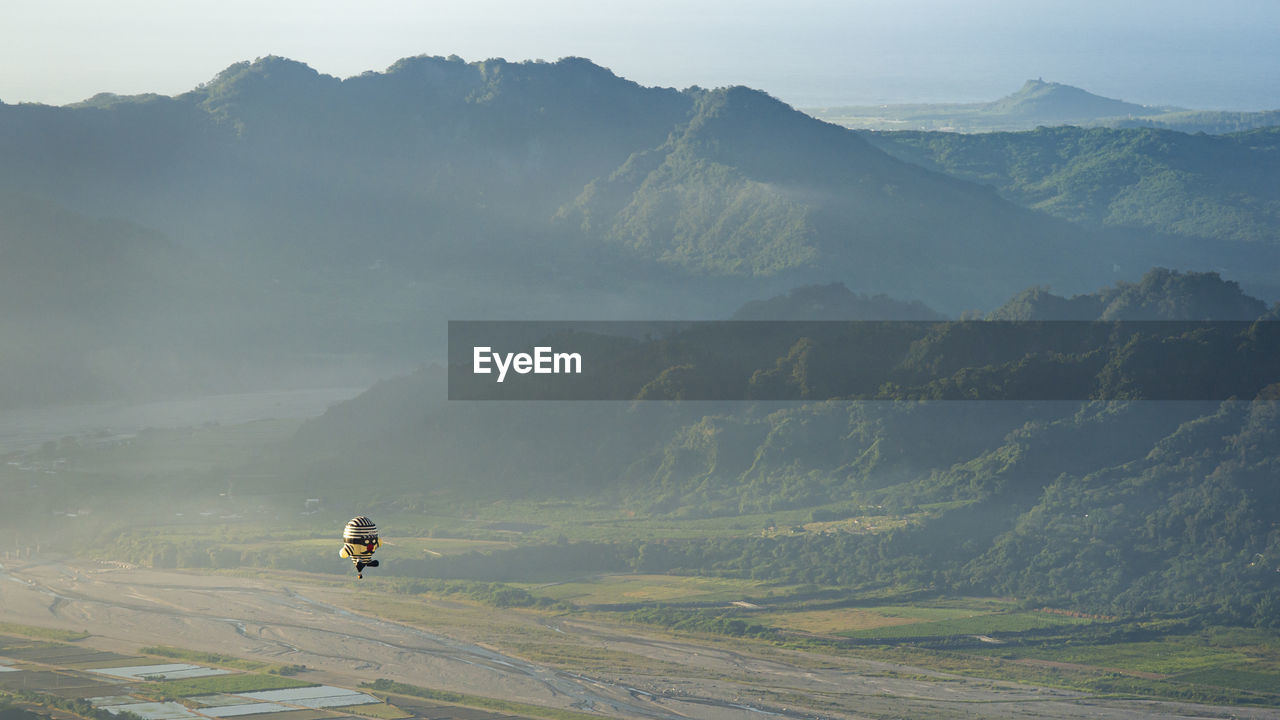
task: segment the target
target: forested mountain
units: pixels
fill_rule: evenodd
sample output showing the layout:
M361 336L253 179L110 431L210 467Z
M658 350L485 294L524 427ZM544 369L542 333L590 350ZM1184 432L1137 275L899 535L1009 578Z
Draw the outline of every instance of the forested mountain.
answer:
M1119 228L1161 234L1173 265L1187 267L1206 239L1212 238L1216 254L1197 269L1218 269L1238 264L1246 256L1259 263L1253 271L1241 267L1231 274L1255 292L1273 298L1279 288L1267 268L1280 260L1280 127L1221 136L1191 135L1166 130L1057 127L1028 132L963 135L944 133L863 133L863 137L891 154L941 172L996 188L1001 195L1027 207L1094 228Z
M583 235L626 248L637 255L696 274L805 277L818 267L859 289L917 298L936 306L955 307L957 296L977 306L999 301L992 294L1008 295L1001 278L1043 274L1056 286L1072 286L1077 278L1106 271L1150 250L1139 238L1103 238L1022 210L977 186L959 183L890 159L850 132L814 120L757 91L739 87L700 93L689 122L681 126L659 147L635 154L613 173L595 181L559 216Z
M1001 194L1025 206L1091 226L1143 228L1170 235L1280 245L1280 127L1223 136L1189 135L1171 131L1144 129L1119 130L1058 127L1025 132L964 135L945 133L867 133L862 136L891 154L951 175L995 187Z
M582 59L516 63L431 57L406 58L382 72L337 79L282 57L233 65L207 83L177 97L100 95L67 107L0 104L0 194L102 227L103 243L118 235L147 252L115 252L90 275L60 258L93 259L94 230L66 235L57 220L33 222L6 214L7 241L37 253L11 287L31 313L69 318L60 327L94 326L68 347L29 335L5 345L24 348L25 366L53 360L87 378L100 377L101 357L124 357L110 380L66 384L63 399L140 393L157 377L140 358L171 355L172 381L157 384L154 392L223 390L275 384L290 364L363 356L406 366L442 351L442 324L448 318L723 318L745 302L816 283L840 282L854 292L918 300L947 315L989 310L1026 286L1051 285L1057 293L1078 293L1159 266L1217 270L1254 288L1276 287L1271 243L1253 242L1267 233L1270 135L1207 143L1181 136L1166 141L1173 199L1144 195L1145 144L1135 142L1107 173L1064 180L1081 208L1010 188L1042 181L994 155L1009 180L1004 194L896 159L862 136L811 118L756 90L645 88ZM1136 208L1150 198L1155 220L1109 222L1115 206ZM1043 151L1089 155L1088 142ZM1243 169L1236 178L1214 168L1227 165ZM1174 228L1177 243L1151 235Z

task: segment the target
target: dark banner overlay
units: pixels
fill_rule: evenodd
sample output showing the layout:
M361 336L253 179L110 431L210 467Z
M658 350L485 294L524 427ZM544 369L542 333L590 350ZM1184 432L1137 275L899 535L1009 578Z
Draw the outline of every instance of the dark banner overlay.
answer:
M1117 321L791 322L780 321L654 322L450 321L449 326L449 400L646 400L761 401L806 400L1173 400L1280 399L1280 322Z

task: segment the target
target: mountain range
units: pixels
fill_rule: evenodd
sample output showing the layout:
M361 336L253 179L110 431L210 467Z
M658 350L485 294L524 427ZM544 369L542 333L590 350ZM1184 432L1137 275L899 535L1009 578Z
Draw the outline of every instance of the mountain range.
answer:
M1270 242L1254 242L1271 221L1269 206L1219 189L1223 171L1178 174L1182 218L1156 222L1099 222L1096 196L1078 188L1091 182L1113 196L1143 191L1143 174L1074 175L1063 182L1095 203L1077 213L1007 185L1061 172L1046 152L1028 159L1036 167L992 189L969 168L929 160L926 152L824 123L750 88L645 88L579 57L553 63L418 57L344 80L321 74L294 60L272 57L233 65L203 85L175 97L99 95L73 106L0 105L0 221L12 293L5 346L20 361L0 368L0 402L23 403L241 389L332 378L355 363L410 366L441 353L446 318L725 318L744 303L807 285L843 282L854 291L919 301L944 314L989 310L1030 285L1079 294L1158 266L1216 270L1266 298L1275 286ZM1250 170L1246 183L1260 199L1275 175L1268 144L1233 135L1221 147L1169 140L1170 168L1223 152ZM1087 159L1095 146L1081 142L1061 149ZM1221 205L1237 213L1230 226L1209 211ZM49 338L33 329L65 328L65 337Z

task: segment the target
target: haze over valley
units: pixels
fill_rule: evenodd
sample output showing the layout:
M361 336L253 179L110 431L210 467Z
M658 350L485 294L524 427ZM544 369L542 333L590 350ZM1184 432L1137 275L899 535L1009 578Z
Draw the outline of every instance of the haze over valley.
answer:
M677 90L633 81L587 58L515 62L421 55L343 79L273 54L234 64L184 93L94 96L67 105L0 104L0 552L0 711L20 720L103 720L127 704L148 720L222 717L274 690L369 692L362 717L696 718L1085 717L1280 716L1280 417L1280 130L1272 112L1225 113L1129 103L1038 79L1002 100L961 105L799 110L770 93L742 85ZM602 354L625 401L449 400L449 320L640 320L628 337L585 331L555 337ZM376 518L384 543L361 581L338 555L343 524L357 514ZM177 679L99 671L168 664L209 665L210 677ZM744 341L709 323L664 336L657 320L719 320L769 331ZM276 720L327 720L348 712L295 704L258 710Z

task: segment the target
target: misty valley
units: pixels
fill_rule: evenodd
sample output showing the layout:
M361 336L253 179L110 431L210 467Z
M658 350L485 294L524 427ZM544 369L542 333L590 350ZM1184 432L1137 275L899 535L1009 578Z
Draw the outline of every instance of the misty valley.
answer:
M1144 125L1109 121L1133 107L1038 81L997 104L910 110L919 122L972 121L975 132L857 130L823 122L752 88L645 88L583 58L521 63L421 56L342 80L278 56L236 64L184 95L97 96L73 105L0 104L0 499L0 714L6 720L272 716L263 720L462 718L965 718L1280 717L1280 194L1280 130L1265 115L1209 119L1162 107ZM448 322L461 320L639 321L634 337L582 334L528 343L525 355L474 347L485 387L542 374L607 372L623 399L450 401ZM377 564L357 576L339 554L346 522L361 515L377 521ZM850 321L868 323L850 337L775 332L728 341L720 326L791 327ZM681 336L654 336L645 322L720 319ZM1017 343L972 329L1000 324L1030 329ZM833 108L828 119L871 117L867 108ZM716 345L737 363L726 370L702 349ZM1192 135L1177 122L1234 124ZM1055 126L1007 130L1030 117Z

